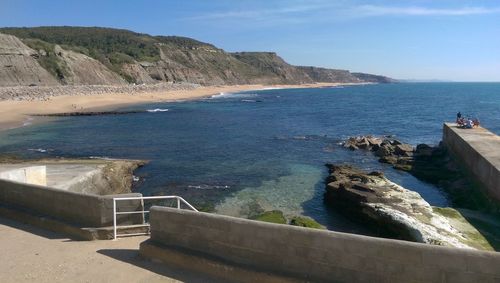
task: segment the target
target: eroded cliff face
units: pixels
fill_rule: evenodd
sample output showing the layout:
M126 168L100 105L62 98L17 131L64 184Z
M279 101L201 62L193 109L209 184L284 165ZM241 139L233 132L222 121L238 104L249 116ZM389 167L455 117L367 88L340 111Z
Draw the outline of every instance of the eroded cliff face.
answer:
M98 61L83 54L68 50L65 50L59 46L56 45L54 49L55 53L63 63L66 68L66 72L61 79L61 82L65 84L76 85L119 85L128 83L123 78L116 73L112 72L108 68Z
M286 62L274 52L240 52L238 53L233 53L234 57L243 62L259 70L263 75L276 83L293 84L297 84L314 83L315 81L299 68L291 65Z
M204 85L270 84L302 84L319 82L334 83L388 82L389 78L364 74L353 74L346 70L294 66L287 63L274 52L247 52L229 53L210 44L184 37L170 36L152 36L119 29L72 27L40 27L36 28L1 28L0 32L11 34L2 36L2 50L8 50L0 53L1 71L0 86L39 85L120 85L128 83L145 84L152 84L164 82L189 83Z
M0 34L0 86L28 86L32 85L43 86L51 86L64 84L77 85L119 85L128 83L121 76L110 70L100 62L86 55L72 51L64 49L57 45L54 48L51 59L60 68L52 74L41 65L40 61L48 58L49 54L44 50L33 50L16 37L11 35Z
M37 62L38 52L28 47L16 37L11 35L0 34L0 86L18 86L41 85L45 86L58 85L59 83L54 77Z
M358 78L348 71L347 70L325 69L327 68L310 67L302 66L297 68L304 72L314 81L317 82L334 82L355 83L360 83L365 81Z

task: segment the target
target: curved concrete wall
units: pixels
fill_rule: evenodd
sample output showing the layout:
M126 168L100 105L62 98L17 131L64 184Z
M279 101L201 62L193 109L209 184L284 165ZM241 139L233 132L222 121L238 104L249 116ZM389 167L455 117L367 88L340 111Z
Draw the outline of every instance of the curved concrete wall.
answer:
M443 127L443 142L453 155L457 157L470 171L474 176L487 190L490 196L500 202L500 137L483 128L465 129L456 128L456 124L446 123Z
M150 216L151 230L151 241L161 246L190 251L226 262L259 270L312 281L326 282L498 282L500 278L500 253L476 251L435 246L349 234L260 222L212 214L158 207L152 207ZM240 278L244 282L252 282L252 278Z
M6 205L32 212L43 214L61 220L82 226L93 227L113 226L113 195L102 196L78 193L29 184L20 183L12 181L0 180L0 205ZM143 206L141 201L132 200L134 201L119 201L118 208L126 211L141 210ZM142 223L142 217L131 217L124 214L117 218L119 223L131 223L135 224ZM143 196L137 192L133 194L121 194L120 197L126 197Z
M24 183L45 186L47 185L46 170L46 166L32 166L16 169L0 172L0 179L9 180Z

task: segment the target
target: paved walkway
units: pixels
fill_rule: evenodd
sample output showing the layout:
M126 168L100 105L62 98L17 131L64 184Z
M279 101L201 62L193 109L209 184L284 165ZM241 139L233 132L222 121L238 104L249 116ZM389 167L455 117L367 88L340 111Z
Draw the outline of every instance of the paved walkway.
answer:
M99 241L74 241L58 234L36 228L0 217L0 282L219 282L202 275L171 268L161 264L146 261L138 257L138 250L140 242L146 240L147 236L124 238L114 241L107 240Z

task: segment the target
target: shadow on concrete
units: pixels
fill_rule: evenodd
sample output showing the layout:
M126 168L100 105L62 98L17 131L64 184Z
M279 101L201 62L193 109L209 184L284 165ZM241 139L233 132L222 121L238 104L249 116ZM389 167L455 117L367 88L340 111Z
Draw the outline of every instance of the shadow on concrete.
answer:
M184 282L191 282L195 283L200 282L228 282L219 278L215 278L202 273L175 267L169 266L165 264L150 261L143 258L139 255L138 250L132 249L102 249L97 251L98 253L112 258L150 271L160 275L175 279Z
M4 225L30 233L49 239L68 239L68 242L69 241L68 236L57 233L52 231L46 230L27 224L17 221L9 219L2 217L0 217L0 225Z

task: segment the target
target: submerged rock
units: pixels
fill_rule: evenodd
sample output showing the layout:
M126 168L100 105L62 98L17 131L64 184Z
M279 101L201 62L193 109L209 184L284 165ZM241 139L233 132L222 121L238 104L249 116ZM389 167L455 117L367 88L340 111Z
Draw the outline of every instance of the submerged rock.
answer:
M457 217L461 214L452 208L433 208L416 192L408 190L390 181L380 172L367 173L347 165L339 166L328 164L330 174L327 179L326 200L336 209L352 218L372 225L390 237L424 243L463 248L493 250L481 234L462 217Z
M353 150L361 149L371 151L380 158L380 162L392 164L399 168L398 164L407 165L412 162L415 152L412 145L403 143L395 139L386 137L360 136L358 137L351 137L343 143L343 147ZM412 168L403 167L398 169L406 170Z

